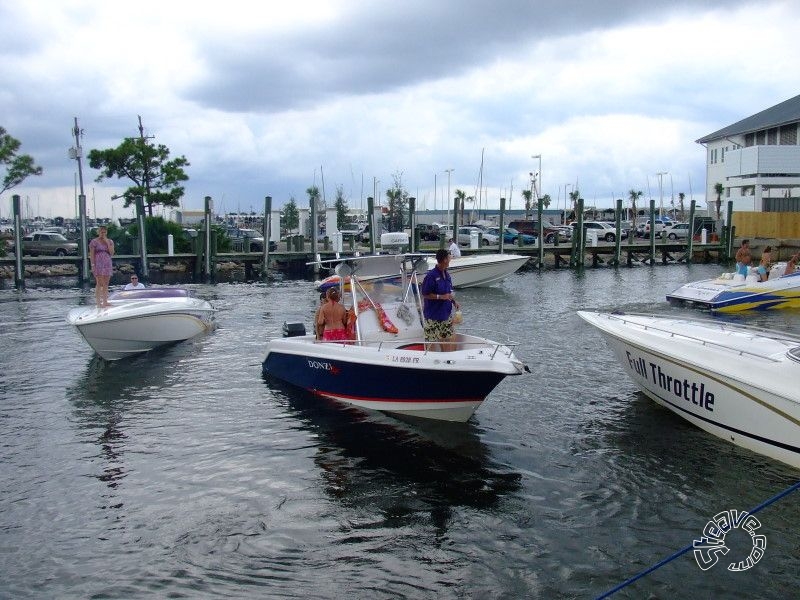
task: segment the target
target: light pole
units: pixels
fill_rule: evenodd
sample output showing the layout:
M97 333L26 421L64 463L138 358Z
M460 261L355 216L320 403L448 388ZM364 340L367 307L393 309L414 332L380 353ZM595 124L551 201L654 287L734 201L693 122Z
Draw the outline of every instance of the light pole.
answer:
M447 226L450 222L450 188L451 174L454 170L452 167L451 169L447 169L443 172L446 172L448 176L448 182L446 203L447 207ZM456 233L454 230L453 234L455 237Z
M541 153L536 155L532 155L531 158L538 159L539 163L538 168L538 181L537 200L541 196L542 186L542 180L541 176L542 168L542 157Z

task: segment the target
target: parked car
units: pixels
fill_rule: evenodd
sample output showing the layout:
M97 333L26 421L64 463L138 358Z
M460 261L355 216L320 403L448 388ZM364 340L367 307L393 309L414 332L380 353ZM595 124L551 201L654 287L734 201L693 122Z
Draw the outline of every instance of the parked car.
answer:
M58 256L77 255L79 246L76 242L70 241L62 235L58 233L40 232L37 231L22 237L22 249L23 255L28 254L32 256L43 255L53 255ZM10 244L10 251L15 252L14 244Z
M667 226L661 233L662 238L665 234L667 238L671 240L684 239L688 239L690 228L689 223L674 223Z
M608 222L598 221L584 221L583 225L587 235L591 232L596 232L598 240L603 240L607 242L614 242L616 239L616 226ZM626 239L628 235L626 231L621 229L620 235L621 239ZM573 225L577 225L577 223L573 223Z
M482 235L482 239L481 244L484 246L495 245L499 245L499 236L489 233L488 233L477 227L471 226L467 226L458 228L458 238L457 243L460 245L470 245L472 233L474 231Z
M242 241L243 251L256 252L263 252L264 246L264 239L260 232L252 229L238 229L238 236ZM269 241L269 251L277 251L277 243L274 241Z
M361 241L363 232L366 228L366 225L362 225L354 222L355 223L345 223L338 229L342 234L342 238L345 242L351 238L358 242Z
M523 245L528 245L536 243L536 237L528 234L523 234L511 227L505 227L503 234L503 239L505 244L518 244L519 237L522 236L522 241ZM499 237L500 229L495 227L493 228L488 228L487 232Z
M416 225L416 229L419 231L420 239L424 241L439 241L440 229L435 225L431 224L424 224L420 223Z
M538 235L539 225L537 220L514 220L509 223L508 226L522 233L536 237ZM545 243L553 243L556 239L557 235L559 240L563 237L560 233L560 231L549 223L543 223L543 235Z
M670 219L655 218L654 235L658 237L667 225L671 224ZM644 224L640 224L637 228L637 236L642 237L649 238L651 231L651 226L649 218Z

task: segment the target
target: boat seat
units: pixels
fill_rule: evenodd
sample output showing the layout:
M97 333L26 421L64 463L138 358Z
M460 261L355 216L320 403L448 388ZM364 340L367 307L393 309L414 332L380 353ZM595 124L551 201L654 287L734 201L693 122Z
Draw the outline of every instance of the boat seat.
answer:
M358 324L362 340L367 341L380 341L415 338L424 338L424 331L417 315L417 310L410 304L408 314L412 315L411 323L407 323L398 313L401 303L387 303L382 305L387 317L398 329L398 333L394 334L384 330L380 323L375 310L370 309L359 313Z
M772 280L781 277L785 274L786 265L785 261L780 263L776 263L770 270L768 280Z

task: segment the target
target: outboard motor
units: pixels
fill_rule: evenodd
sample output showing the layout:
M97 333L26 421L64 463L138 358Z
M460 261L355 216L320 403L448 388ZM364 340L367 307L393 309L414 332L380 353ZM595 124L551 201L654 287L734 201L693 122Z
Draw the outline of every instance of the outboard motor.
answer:
M288 337L305 336L306 332L304 324L295 322L291 323L287 322L284 322L282 330L283 334L283 337Z

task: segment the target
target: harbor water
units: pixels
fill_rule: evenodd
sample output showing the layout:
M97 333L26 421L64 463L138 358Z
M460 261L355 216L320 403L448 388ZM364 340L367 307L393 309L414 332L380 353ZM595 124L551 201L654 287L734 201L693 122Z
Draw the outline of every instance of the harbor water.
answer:
M700 538L706 523L723 510L749 510L800 480L799 471L712 437L654 403L636 390L597 332L577 318L576 309L595 309L722 318L800 334L800 313L792 311L718 317L667 305L664 295L685 282L718 274L719 265L667 266L516 273L492 288L460 291L464 326L507 334L521 343L516 351L532 373L503 380L467 424L408 421L342 407L260 377L268 337L279 335L284 320L311 323L318 296L309 280L189 286L217 308L217 330L196 340L118 363L104 363L64 321L69 308L93 302L93 291L65 282L0 291L0 598L594 598ZM615 594L613 598L784 598L796 595L800 554L800 493L792 493L757 514L768 544L763 558L750 569L732 573L725 565L746 558L752 545L748 535L735 530L725 539L731 553L703 572L689 551Z

